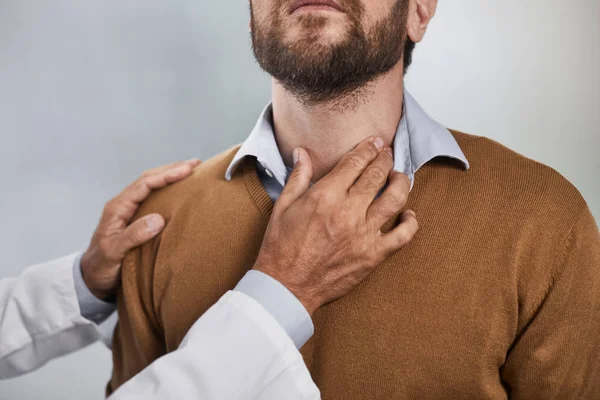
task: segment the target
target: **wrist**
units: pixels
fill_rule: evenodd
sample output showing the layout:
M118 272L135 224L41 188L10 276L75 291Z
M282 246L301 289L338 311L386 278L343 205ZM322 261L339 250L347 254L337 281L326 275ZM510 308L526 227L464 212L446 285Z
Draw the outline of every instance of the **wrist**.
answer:
M112 291L103 290L97 283L95 278L94 280L94 272L97 268L95 267L101 262L96 255L95 257L96 252L89 248L82 256L80 262L80 267L83 281L91 293L98 299L102 301L105 301L112 296Z
M318 302L306 300L299 299L307 311L311 318L312 318L317 309L322 305L320 302Z

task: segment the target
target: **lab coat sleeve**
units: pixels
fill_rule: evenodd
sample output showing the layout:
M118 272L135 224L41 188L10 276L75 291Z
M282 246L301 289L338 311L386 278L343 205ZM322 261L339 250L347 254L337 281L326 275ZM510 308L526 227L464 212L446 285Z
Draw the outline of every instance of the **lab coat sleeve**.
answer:
M320 399L320 394L307 369L302 357L291 338L273 316L257 301L244 293L235 290L228 292L193 325L177 350L157 360L118 389L108 400L148 400L174 398L182 400L193 399L257 399L264 400L285 399L289 400L304 399Z
M0 280L0 379L9 379L37 369L52 359L82 348L98 340L100 336L96 324L82 316L74 284L73 267L80 254L76 253L66 257L27 268L18 278Z

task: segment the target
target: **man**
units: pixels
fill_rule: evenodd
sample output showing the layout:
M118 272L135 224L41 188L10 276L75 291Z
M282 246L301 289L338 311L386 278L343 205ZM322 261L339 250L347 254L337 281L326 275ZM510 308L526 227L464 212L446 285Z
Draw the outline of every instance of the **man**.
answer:
M402 85L414 43L421 41L438 3L434 0L250 0L253 50L261 67L273 77L273 100L244 144L207 161L190 180L144 203L140 216L157 211L169 216L166 228L157 240L126 256L122 290L118 293L121 321L115 333L112 389L117 388L152 360L175 349L196 316L246 273L261 280L264 274L275 277L282 265L296 260L286 251L289 241L303 242L296 225L310 224L314 213L337 202L346 219L363 218L348 206L358 191L337 175L341 188L314 198L311 209L273 236L267 226L271 213L277 217L281 193L294 160L309 153L313 163L312 181L318 186L345 153L366 137L376 134L393 150L393 167L407 176L412 188L409 198L398 199L397 203L415 210L419 218L419 233L409 245L391 255L349 295L331 303L319 293L306 297L287 286L312 318L288 327L324 399L458 398L519 399L598 399L600 390L600 237L594 219L579 192L554 170L519 155L490 140L445 129L426 115ZM273 304L266 293L261 302L282 319L299 313L292 300ZM401 227L404 214L389 206L397 214L381 225L382 235ZM334 252L323 245L323 254L345 254L346 263L357 262L351 244ZM389 177L383 165L368 174L374 187ZM264 293L261 287L244 285L241 291ZM281 245L281 252L265 251L264 233L268 249ZM364 164L354 158L350 163L360 170ZM390 186L399 178L397 174L389 175Z

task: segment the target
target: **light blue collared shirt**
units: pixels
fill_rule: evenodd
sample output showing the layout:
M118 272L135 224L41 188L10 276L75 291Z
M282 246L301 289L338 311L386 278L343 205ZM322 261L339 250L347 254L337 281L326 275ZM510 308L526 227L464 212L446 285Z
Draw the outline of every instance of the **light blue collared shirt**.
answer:
M429 117L412 96L405 90L404 95L403 116L399 124L393 144L394 160L394 169L408 176L412 187L415 173L425 164L436 157L446 157L458 160L468 169L469 163L451 133L441 125ZM315 331L310 316L300 301L283 285L266 274L251 269L234 289L254 298L274 316L292 339L299 350ZM226 179L230 180L234 170L245 157L256 157L259 176L267 192L273 201L277 200L283 189L291 168L285 166L277 145L273 128L272 107L270 103L264 110L252 132L240 148L226 171ZM101 322L116 309L114 305L100 301L93 296L83 281L79 261L74 264L74 275L79 304L84 317L95 322Z
M469 163L452 134L440 124L428 116L412 96L405 90L403 108L403 116L397 129L393 144L394 162L394 169L407 175L411 182L412 187L415 173L425 164L436 157L446 157L458 160L468 169ZM285 165L279 151L274 134L272 122L272 106L270 103L263 112L252 132L235 155L226 172L226 179L230 180L234 170L245 157L252 156L257 158L259 173L263 172L268 177L262 181L272 198L277 198L283 189L288 175L291 169ZM272 191L274 183L278 183L279 190Z
M469 163L452 134L440 124L429 117L412 96L406 90L404 93L403 116L399 124L393 144L394 160L394 169L407 175L410 180L412 189L415 174L424 164L437 157L445 157L459 160L467 170ZM251 269L234 289L253 297L274 315L290 336L298 348L301 348L314 332L312 321L307 311L298 299L284 286L276 280L260 272ZM257 162L257 171L265 189L273 201L277 200L284 187L291 168L285 165L279 151L273 130L272 104L269 104L263 112L254 129L235 155L226 172L226 179L230 180L234 170L245 157L255 157Z

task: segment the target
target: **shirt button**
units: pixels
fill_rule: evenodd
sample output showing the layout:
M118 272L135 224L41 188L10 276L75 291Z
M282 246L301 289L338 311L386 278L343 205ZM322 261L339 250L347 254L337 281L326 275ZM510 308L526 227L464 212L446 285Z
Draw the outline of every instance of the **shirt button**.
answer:
M265 172L269 177L273 178L274 176L271 170L267 168L265 168Z

